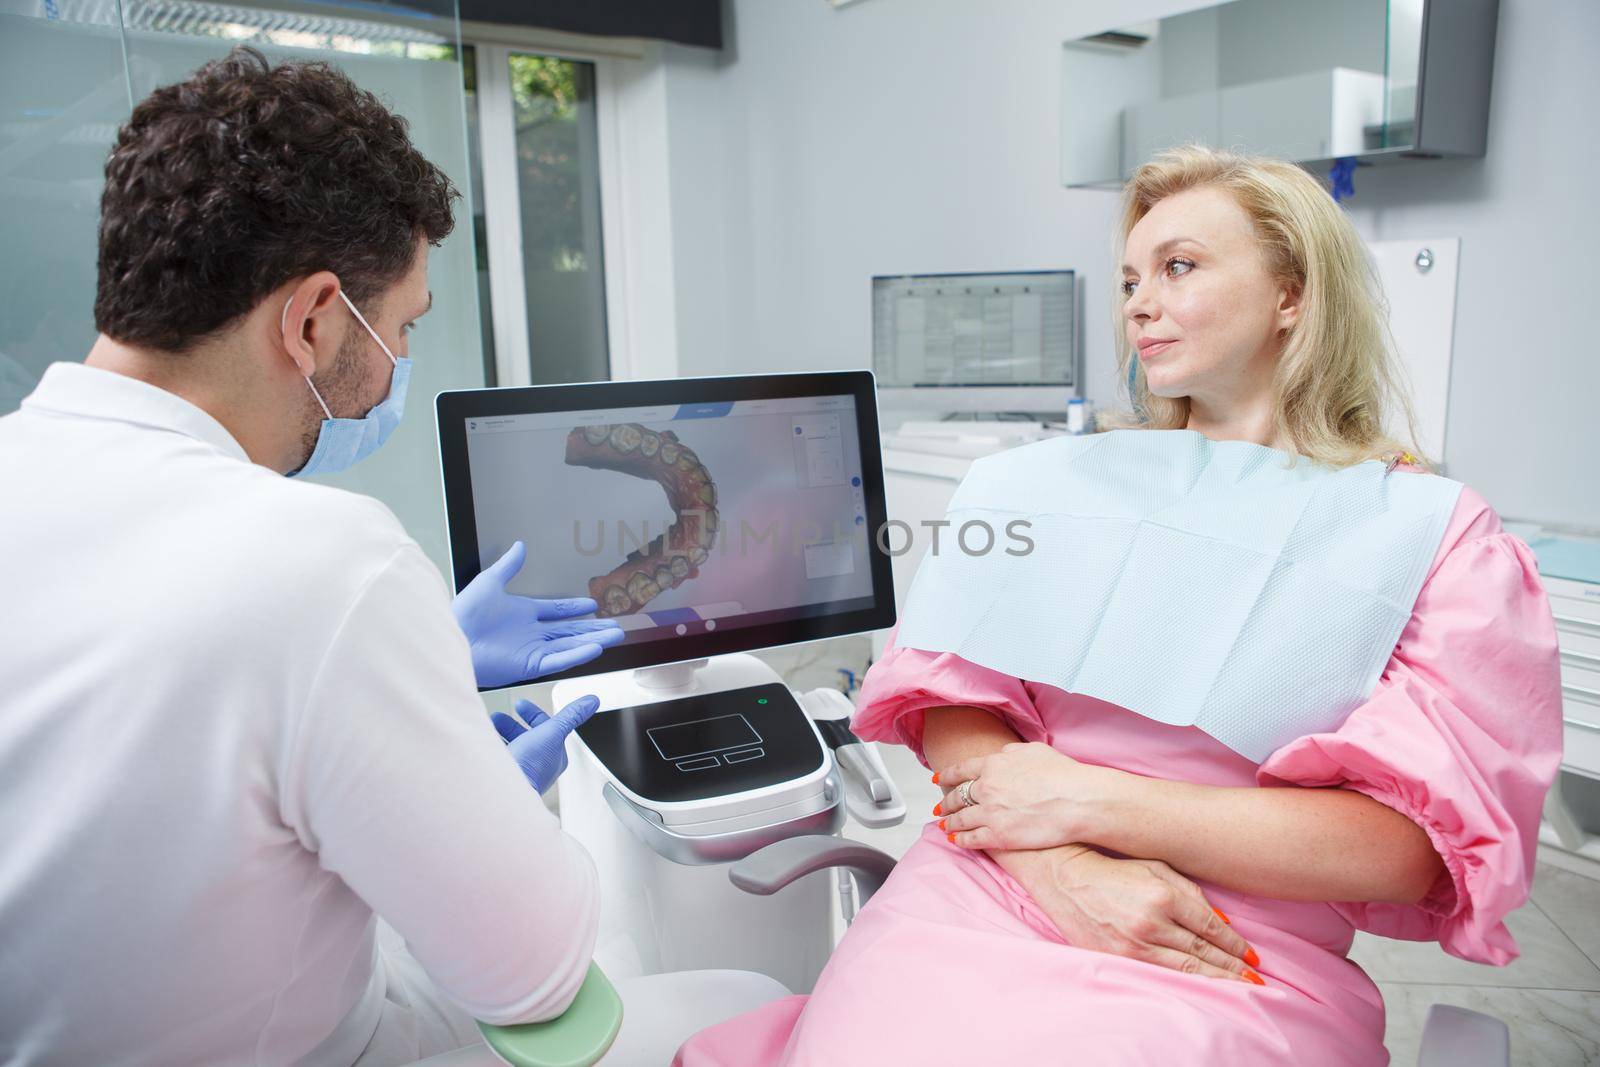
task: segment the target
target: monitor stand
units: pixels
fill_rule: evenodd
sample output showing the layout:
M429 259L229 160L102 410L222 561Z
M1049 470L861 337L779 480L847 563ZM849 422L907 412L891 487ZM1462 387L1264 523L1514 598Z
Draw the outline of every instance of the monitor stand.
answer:
M709 657L700 659L633 669L632 676L634 683L642 689L653 691L678 691L690 688L697 673L709 665Z
M735 653L713 657L562 680L554 684L552 706L559 708L587 693L600 698L600 713L614 709L693 696L728 692L782 682L781 676L767 663L748 653Z

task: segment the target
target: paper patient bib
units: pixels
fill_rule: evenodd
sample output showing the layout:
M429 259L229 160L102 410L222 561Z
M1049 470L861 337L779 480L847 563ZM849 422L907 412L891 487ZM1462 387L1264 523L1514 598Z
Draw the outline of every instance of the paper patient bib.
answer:
M1287 468L1288 454L1247 442L1214 442L1194 431L1127 431L1048 440L977 461L953 497L939 554L923 559L908 596L896 640L898 646L953 654L1002 673L1104 700L1163 723L1194 726L1257 763L1295 737L1335 729L1370 696L1400 636L1455 507L1461 484L1438 476L1386 472L1377 460L1338 470L1301 461ZM986 522L996 533L989 552L968 555L954 535L971 522ZM1013 520L1027 520L1032 550L1006 530ZM964 543L981 545L987 538L970 531Z

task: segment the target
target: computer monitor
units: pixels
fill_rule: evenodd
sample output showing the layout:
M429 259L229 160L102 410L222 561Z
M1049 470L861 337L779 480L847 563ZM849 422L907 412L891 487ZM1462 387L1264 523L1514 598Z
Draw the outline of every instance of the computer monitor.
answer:
M1064 412L1068 399L1081 394L1077 281L1073 270L878 276L872 278L873 364L884 408L926 411L999 411Z
M852 371L453 391L438 394L436 408L453 577L458 591L519 539L527 545L527 562L508 588L535 597L589 596L625 630L625 640L590 662L551 679L669 663L879 629L895 622L890 561L876 534L886 519L873 375Z

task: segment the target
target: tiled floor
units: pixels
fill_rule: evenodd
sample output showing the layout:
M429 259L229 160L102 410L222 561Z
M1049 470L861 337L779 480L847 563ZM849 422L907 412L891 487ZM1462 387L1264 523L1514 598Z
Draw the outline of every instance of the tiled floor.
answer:
M1472 964L1445 955L1436 944L1401 942L1360 935L1351 954L1380 985L1388 1010L1386 1041L1396 1065L1415 1064L1421 1029L1430 1004L1444 1002L1491 1014L1505 1021L1511 1032L1513 1064L1533 1066L1600 1064L1600 882L1541 862L1537 868L1531 901L1506 921L1522 950L1522 956L1504 969Z
M1396 1067L1415 1065L1422 1026L1432 1003L1455 1004L1504 1019L1511 1031L1512 1062L1520 1067L1557 1067L1600 1063L1600 882L1540 862L1531 902L1508 918L1508 925L1521 947L1523 956L1504 969L1472 964L1447 956L1436 944L1401 942L1360 934L1352 955L1380 985L1388 1008L1387 1044ZM887 765L907 799L908 817L902 826L874 831L849 823L844 834L900 857L921 833L929 811L940 795L923 768L905 748L880 746Z

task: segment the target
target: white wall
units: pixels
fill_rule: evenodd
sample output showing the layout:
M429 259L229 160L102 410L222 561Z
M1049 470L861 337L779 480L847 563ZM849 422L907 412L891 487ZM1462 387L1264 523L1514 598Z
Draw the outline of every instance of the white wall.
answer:
M1074 267L1086 277L1087 391L1096 399L1113 396L1110 245L1116 195L1100 190L1065 190L1059 183L1061 42L1198 5L1192 0L1110 3L1104 0L867 0L836 11L821 0L731 0L724 53L669 47L664 54L677 369L685 375L867 366L870 352L869 277L876 273ZM1489 154L1485 162L1424 163L1359 173L1352 215L1372 239L1455 234L1464 240L1446 461L1452 474L1481 490L1503 513L1599 526L1600 359L1589 318L1593 251L1600 242L1588 194L1600 157L1589 131L1600 86L1591 58L1600 37L1600 5L1588 0L1503 0Z
M1127 3L1111 13L1102 2L1023 0L978 4L960 0L870 0L836 11L820 0L735 0L729 13L728 47L721 56L676 47L667 52L679 370L683 374L866 367L870 358L869 278L876 273L1075 267L1087 277L1086 326L1091 394L1110 393L1110 235L1115 193L1065 190L1060 184L1060 59L1062 42L1174 7L1173 3Z

